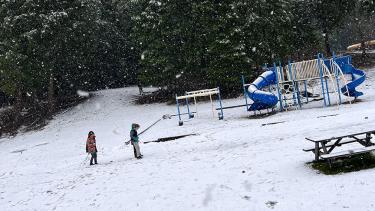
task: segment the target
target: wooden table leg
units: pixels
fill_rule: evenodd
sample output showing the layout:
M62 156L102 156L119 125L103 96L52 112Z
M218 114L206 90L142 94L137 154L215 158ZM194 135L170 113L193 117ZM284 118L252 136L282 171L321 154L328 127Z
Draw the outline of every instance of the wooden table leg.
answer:
M328 154L328 152L326 146L326 142L322 142L321 145L322 143L322 147L324 154Z
M366 139L365 137L366 142L366 146L371 146L372 145L371 140L372 136L371 138L371 133L366 133Z
M315 161L319 161L319 152L320 154L319 147L319 142L315 142Z

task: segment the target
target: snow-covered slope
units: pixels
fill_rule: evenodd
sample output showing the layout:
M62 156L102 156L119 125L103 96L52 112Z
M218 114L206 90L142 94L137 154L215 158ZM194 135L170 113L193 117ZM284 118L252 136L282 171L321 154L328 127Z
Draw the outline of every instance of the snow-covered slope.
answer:
M124 147L123 142L127 140L131 123L136 122L145 128L165 114L175 114L175 107L159 104L139 106L132 103L133 96L137 93L137 88L129 88L100 91L89 101L55 117L43 130L21 134L12 138L0 139L0 210L173 210L364 210L374 210L375 203L371 198L375 192L374 169L333 176L319 174L304 163L313 160L313 153L302 152L302 148L312 147L305 137L325 137L365 130L375 129L375 73L370 71L364 86L359 87L365 94L361 103L341 105L341 107L317 108L278 113L267 118L255 119L248 119L244 108L225 110L225 121L220 121L212 118L210 104L200 102L198 118L184 123L184 127L179 127L177 119L163 120L140 137L142 141L148 141L163 137L193 133L198 135L161 143L141 144L141 150L145 157L141 160L133 159L131 146ZM90 166L83 162L85 158L85 140L89 130L94 130L97 136L99 166ZM242 99L225 100L224 104L242 103ZM279 124L261 126L273 122L284 122Z

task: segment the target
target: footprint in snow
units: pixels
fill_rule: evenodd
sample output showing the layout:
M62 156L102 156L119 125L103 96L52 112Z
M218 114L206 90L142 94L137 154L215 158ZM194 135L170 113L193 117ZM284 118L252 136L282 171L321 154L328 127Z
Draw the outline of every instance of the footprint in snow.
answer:
M265 203L268 208L273 209L274 209L275 205L279 202L275 201L268 201Z
M245 190L249 191L250 193L252 189L252 185L253 184L249 183L246 179L243 183Z
M216 185L215 184L207 186L206 190L206 194L204 199L203 201L203 205L205 206L209 205L208 204L212 199L212 191L215 189Z

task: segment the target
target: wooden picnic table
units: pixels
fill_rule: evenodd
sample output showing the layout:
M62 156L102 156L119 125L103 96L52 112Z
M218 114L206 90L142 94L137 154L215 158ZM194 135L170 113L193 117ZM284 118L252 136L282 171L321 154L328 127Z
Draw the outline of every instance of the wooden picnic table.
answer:
M342 157L349 156L353 154L358 154L367 152L375 150L375 145L371 140L372 136L370 135L375 135L375 130L371 130L373 131L369 131L351 134L340 136L322 139L318 139L318 140L306 137L305 139L314 143L314 148L306 149L302 149L307 152L312 151L315 155L315 161L319 161L320 158L324 159L328 159L338 157ZM343 145L352 143L356 143L356 142L362 145L364 147L357 149L353 149L336 153L331 153L334 149Z

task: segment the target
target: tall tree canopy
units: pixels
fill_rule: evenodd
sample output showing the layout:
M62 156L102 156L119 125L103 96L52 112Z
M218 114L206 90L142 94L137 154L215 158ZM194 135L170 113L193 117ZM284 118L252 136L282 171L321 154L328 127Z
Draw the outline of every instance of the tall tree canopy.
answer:
M118 87L136 83L157 86L172 94L188 90L219 86L225 93L238 92L238 79L241 73L254 78L260 66L276 61L284 61L289 58L296 60L310 58L318 52L324 49L329 53L333 50L342 49L353 40L362 41L373 37L374 0L345 0L341 1L305 0L245 0L233 1L203 0L199 1L187 0L133 0L129 1L119 0L106 1L102 0L10 0L0 2L0 90L16 98L21 105L25 102L38 103L48 101L52 109L55 102L67 96L75 95L77 90L93 90Z
M146 83L157 85L172 90L173 92L219 85L225 90L229 91L234 88L233 84L238 83L239 76L244 73L250 73L255 69L265 63L304 51L305 47L315 45L317 41L313 28L306 23L300 20L303 15L298 1L277 0L265 1L261 0L247 1L216 1L212 0L196 1L170 1L166 0L154 1L143 0L142 5L142 12L139 12L135 19L135 29L136 38L141 45L142 55L140 78Z
M53 0L46 1L40 0L19 0L15 1L2 1L0 9L0 88L10 95L17 96L20 102L24 102L28 96L32 100L46 99L48 94L48 100L53 101L65 96L75 94L77 89L92 90L122 86L135 81L135 70L136 56L131 54L133 46L130 37L130 31L127 25L130 21L130 16L121 13L119 2L111 2L96 0L65 0L61 1Z

